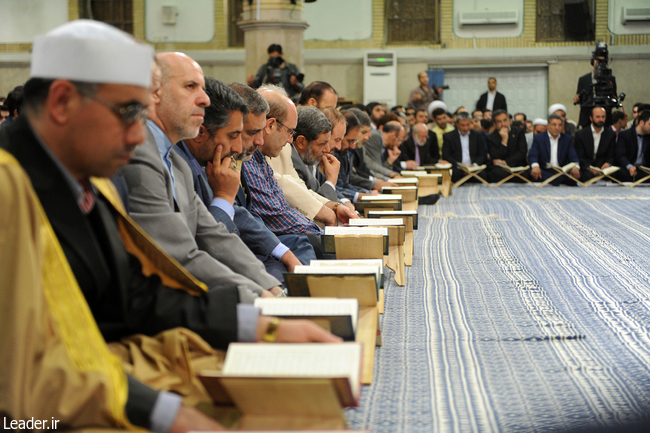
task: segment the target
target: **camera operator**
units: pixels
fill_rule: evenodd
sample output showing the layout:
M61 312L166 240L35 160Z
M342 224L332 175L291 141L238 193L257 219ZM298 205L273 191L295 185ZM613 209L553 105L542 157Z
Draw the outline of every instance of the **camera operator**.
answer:
M273 84L282 87L286 90L290 97L301 93L304 88L303 82L304 76L298 69L296 65L291 63L286 62L283 58L282 47L277 44L271 44L268 48L269 59L266 64L262 65L254 78L252 75L248 77L248 85L254 88L258 88L263 84Z
M590 125L590 117L593 107L600 106L606 108L607 118L605 125L609 127L612 123L611 113L611 109L620 106L618 98L616 94L616 80L607 66L608 62L608 49L606 44L602 42L598 42L595 49L592 54L591 63L593 67L593 71L579 78L577 91L572 103L581 105L579 121L579 127L586 127Z

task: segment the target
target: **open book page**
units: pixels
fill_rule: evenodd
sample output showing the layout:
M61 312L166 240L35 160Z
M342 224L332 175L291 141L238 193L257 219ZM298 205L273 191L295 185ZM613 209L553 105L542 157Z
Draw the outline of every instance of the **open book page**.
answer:
M324 235L373 235L388 236L388 227L362 227L326 226L325 228Z
M382 186L382 191L386 190L395 191L406 191L415 190L418 188L414 186Z
M391 181L390 182L398 185L402 185L404 184L408 185L417 184L418 182L418 178L416 177L404 177L406 178L396 179L391 179Z
M378 194L380 195L372 196L365 196L361 197L361 201L382 201L397 200L401 200L402 196L398 194Z
M458 163L459 167L461 167L464 171L469 172L474 172L479 171L486 168L485 164L479 166L477 165L467 165L460 163Z
M362 346L358 343L280 343L268 344L246 343L230 343L222 371L223 376L265 377L337 378L344 377L349 379L353 394L357 399L360 392L360 374L362 355Z
M450 163L437 163L432 167L435 167L437 169L450 169L452 168L452 164Z
M404 221L403 218L358 218L354 219L349 219L349 226L395 226L404 225Z
M382 211L379 210L375 211L371 211L372 214L377 215L393 215L414 216L418 214L418 210L406 210L398 211L394 210Z
M269 316L312 316L316 317L339 316L350 316L352 320L352 326L355 333L357 326L359 306L357 299L351 298L342 299L334 298L300 298L289 297L287 298L257 298L254 303L254 306L261 309L262 315Z
M340 266L376 266L380 273L383 274L383 270L384 266L383 259L348 259L344 260L310 260L310 266L319 266L323 267Z
M603 169L594 166L590 166L589 168L596 171L596 172L601 173L604 175L609 175L619 170L620 168L616 166L611 166L607 168Z
M548 165L558 170L560 170L566 173L570 171L579 164L573 162L560 167L551 165L550 162Z
M511 167L505 164L495 164L495 165L503 168L513 173L517 173L522 172L528 169L530 167L528 166L523 166Z

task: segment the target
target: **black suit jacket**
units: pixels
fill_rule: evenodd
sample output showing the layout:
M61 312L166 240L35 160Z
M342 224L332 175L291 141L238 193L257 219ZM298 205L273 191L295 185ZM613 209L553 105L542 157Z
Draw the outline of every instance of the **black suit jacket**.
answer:
M62 173L34 136L25 118L21 117L13 128L3 128L0 132L0 146L10 152L21 164L29 176L36 192L51 223L68 261L104 337L109 342L137 333L152 335L176 327L186 327L196 332L214 347L225 349L230 341L237 341L237 313L238 293L235 287L209 291L202 297L193 296L182 290L169 288L163 285L157 276L147 277L141 273L141 264L137 258L127 253L121 241L116 222L116 210L101 194L97 196L94 210L88 216L82 213Z
M437 136L433 131L429 131L427 140L423 146L419 147L420 165L432 165L437 163L440 158L439 153L439 149L437 140ZM415 160L415 148L416 144L412 134L410 134L409 138L399 146L401 153L398 160L401 161Z
M611 165L615 165L616 151L616 133L609 128L603 126L597 154L594 156L594 142L591 127L588 126L576 132L573 138L573 145L580 161L580 167L582 171L587 171L589 166L602 167L606 162Z
M496 93L492 111L495 111L499 109L504 109L507 113L507 104L505 96L497 91ZM488 93L489 92L485 92L485 93L481 95L476 105L476 110L484 111L486 108Z
M459 130L453 130L443 135L443 152L442 159L447 161L455 166L462 162L462 148L460 138ZM472 164L482 165L486 163L487 159L485 152L484 144L479 132L470 129L469 136L469 144L470 156Z
M509 132L507 146L503 146L501 136L497 130L487 136L488 151L492 160L497 159L503 159L509 167L516 167L526 165L526 159L528 150L525 135L525 130L517 128L512 128Z
M621 170L627 170L627 165L635 165L638 152L638 145L636 127L632 127L623 131L618 134L616 157L616 159ZM645 135L642 142L643 150L643 158L642 165L647 166L648 156L648 151L650 143L650 135Z

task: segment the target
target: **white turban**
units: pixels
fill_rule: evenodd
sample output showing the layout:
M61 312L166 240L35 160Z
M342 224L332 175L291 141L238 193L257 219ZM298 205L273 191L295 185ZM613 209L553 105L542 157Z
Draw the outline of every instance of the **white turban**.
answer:
M64 24L43 35L36 36L33 44L30 77L49 79L66 79L83 82L123 84L150 87L152 72L151 68L154 54L153 48L138 41L130 35L105 23L89 20L76 20Z

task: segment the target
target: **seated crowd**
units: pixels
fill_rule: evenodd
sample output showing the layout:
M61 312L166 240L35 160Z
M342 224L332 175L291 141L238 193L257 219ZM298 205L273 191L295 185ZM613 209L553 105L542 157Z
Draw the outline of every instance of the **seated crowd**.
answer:
M505 167L531 165L529 176L536 180L550 177L548 166L577 162L571 176L583 179L597 174L591 167L621 166L623 179L633 179L645 161L646 137L650 137L650 110L641 104L631 129L623 129L615 112L616 130L604 126L605 109L594 107L590 127L566 135L565 107L554 105L547 121L528 121L522 112L512 118L504 109L473 111L461 107L452 115L438 99L425 107L387 109L378 103L337 108L337 91L320 80L305 87L296 105L283 88L265 84L256 90L240 83L226 84L204 75L198 63L182 53L158 53L108 25L80 20L63 25L34 41L30 80L12 94L7 123L0 128L1 271L2 365L8 373L1 381L0 410L15 420L34 416L59 418L67 428L101 427L128 428L134 425L160 432L221 429L216 422L183 403L179 395L159 389L134 367L127 378L105 343L118 343L140 334L139 340L181 330L210 355L236 341L337 342L341 340L308 320L278 320L260 315L252 304L257 297L286 296L282 274L323 255L320 244L324 226L334 226L358 217L354 205L365 195L376 195L404 170L440 163L451 163L454 181L464 175L464 166L489 166L479 175L494 183L509 175ZM73 49L79 54L71 59L66 53Z

